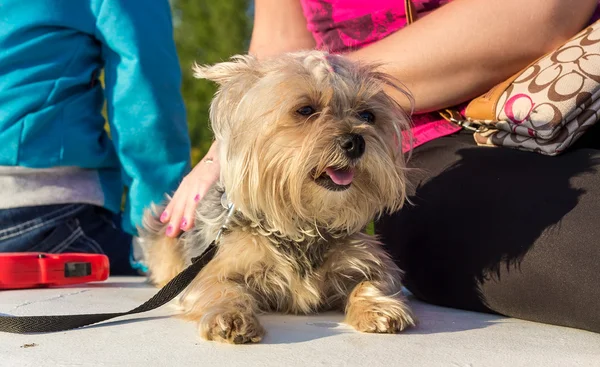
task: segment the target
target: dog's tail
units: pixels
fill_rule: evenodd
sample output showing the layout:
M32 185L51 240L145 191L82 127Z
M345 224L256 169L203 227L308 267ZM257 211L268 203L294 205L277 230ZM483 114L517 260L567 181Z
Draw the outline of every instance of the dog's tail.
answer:
M142 228L139 228L139 238L145 262L148 267L148 276L150 281L157 286L162 287L185 268L185 260L182 243L179 238L173 238L166 236L166 229L168 225L161 222L157 213L162 213L165 207L153 205L145 211L142 222Z

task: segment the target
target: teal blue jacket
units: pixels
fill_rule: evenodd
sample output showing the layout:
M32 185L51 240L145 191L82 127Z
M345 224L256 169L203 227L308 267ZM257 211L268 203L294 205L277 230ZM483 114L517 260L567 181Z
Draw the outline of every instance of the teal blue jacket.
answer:
M0 166L18 166L36 168L74 166L98 170L105 199L104 206L114 212L120 212L123 190L127 188L123 227L131 234L136 234L135 226L140 223L143 210L151 201L160 202L176 188L190 167L190 144L183 100L181 94L181 71L173 39L171 12L168 0L0 0ZM102 108L106 102L111 137L105 132ZM103 68L105 73L105 90L98 79Z

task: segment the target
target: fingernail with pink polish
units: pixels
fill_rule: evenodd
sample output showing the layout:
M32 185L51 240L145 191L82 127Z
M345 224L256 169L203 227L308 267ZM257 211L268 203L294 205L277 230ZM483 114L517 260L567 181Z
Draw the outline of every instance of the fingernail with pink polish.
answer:
M183 220L180 226L180 229L185 229L185 226L186 228L188 222L187 221L184 217Z
M171 235L173 231L173 227L170 225L169 225L166 230L166 234L169 235Z
M198 194L194 197L194 201L197 202L200 200L200 195Z
M165 210L161 215L160 217L160 221L163 222L166 220L168 214Z

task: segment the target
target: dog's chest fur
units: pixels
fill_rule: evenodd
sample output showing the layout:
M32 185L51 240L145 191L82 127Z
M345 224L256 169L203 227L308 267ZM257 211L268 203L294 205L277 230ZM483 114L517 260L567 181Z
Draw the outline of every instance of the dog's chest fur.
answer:
M244 285L264 302L262 306L267 309L302 313L309 312L321 306L326 297L324 290L327 274L327 262L343 242L341 236L320 231L318 236L306 236L300 241L291 239L279 233L266 230L258 223L252 223L236 212L231 218L220 245L221 257L218 261L227 269L227 279ZM198 248L199 242L206 244L212 242L224 220L225 209L221 202L222 188L215 187L208 193L199 209L200 215L197 219L196 236L190 233L185 241L188 248ZM192 250L188 253L198 256Z
M236 282L243 284L254 294L256 299L262 300L261 309L297 313L308 313L324 306L328 298L326 287L328 275L329 261L335 252L338 242L330 242L322 239L299 242L288 240L261 237L255 234L256 240L263 249L263 255L252 258L249 254L246 268L232 275Z
M298 274L300 277L304 278L312 274L323 265L332 246L332 242L322 238L312 238L303 242L297 242L286 239L276 238L273 244L281 257L285 258Z
M241 231L267 239L273 248L273 251L279 253L280 257L293 265L300 276L305 276L312 272L323 264L329 251L335 246L341 236L329 233L315 231L317 235L313 236L307 235L301 241L291 239L277 232L270 231L262 227L260 223L253 223L246 219L238 213L234 213L224 234L234 231ZM203 248L215 238L225 219L226 209L223 205L223 199L224 188L215 185L208 193L198 211L199 215L195 231L188 236L190 241L196 242L196 246L189 243L188 247L197 247L197 241L201 240Z

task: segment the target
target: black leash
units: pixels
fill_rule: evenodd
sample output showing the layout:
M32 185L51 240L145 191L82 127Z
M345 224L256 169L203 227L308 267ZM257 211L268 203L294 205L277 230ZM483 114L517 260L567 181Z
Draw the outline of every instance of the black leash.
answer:
M122 316L146 312L162 306L170 301L183 291L192 281L207 263L214 257L217 247L214 241L209 246L202 255L192 259L192 264L180 273L162 288L150 299L143 304L127 312L95 314L61 315L53 316L0 316L0 332L19 333L56 332L74 329Z

